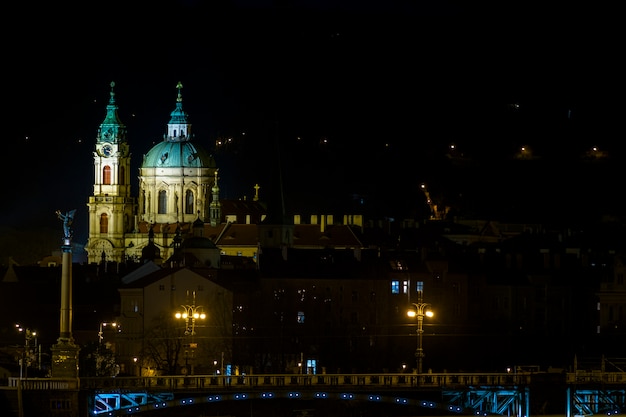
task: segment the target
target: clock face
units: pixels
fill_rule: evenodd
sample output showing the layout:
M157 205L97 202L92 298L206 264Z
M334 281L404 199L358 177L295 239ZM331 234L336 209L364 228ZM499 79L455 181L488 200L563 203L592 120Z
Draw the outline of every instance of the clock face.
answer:
M102 151L105 156L108 157L112 155L113 153L113 149L110 145L106 145L102 147Z

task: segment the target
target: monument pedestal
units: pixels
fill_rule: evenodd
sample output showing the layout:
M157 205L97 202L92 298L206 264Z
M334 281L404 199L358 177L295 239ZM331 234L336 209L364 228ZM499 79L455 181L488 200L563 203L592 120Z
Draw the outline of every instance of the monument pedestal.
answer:
M78 378L79 374L79 353L80 347L71 342L64 342L60 341L51 347L52 358L51 363L51 376L54 378Z

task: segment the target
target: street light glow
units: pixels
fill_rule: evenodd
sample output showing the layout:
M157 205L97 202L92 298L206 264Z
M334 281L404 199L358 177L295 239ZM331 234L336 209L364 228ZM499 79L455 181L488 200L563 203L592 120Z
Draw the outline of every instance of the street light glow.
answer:
M181 305L184 311L175 313L175 318L185 320L185 336L191 336L190 343L185 346L187 348L191 351L191 357L192 361L191 366L191 374L194 375L194 367L193 363L194 351L197 347L197 343L194 342L193 338L196 334L195 328L196 326L196 320L202 320L206 319L206 315L202 310L202 306L196 305L196 292L192 291L192 304ZM185 372L188 372L188 365L189 353L186 349L185 354ZM189 290L186 295L189 297Z
M415 309L411 309L407 311L407 316L411 318L413 318L417 316L417 312ZM423 314L427 317L431 318L432 317L434 316L434 312L431 310L425 310Z
M175 313L175 317L178 319L182 319L186 321L185 335L195 335L196 320L202 320L206 319L206 315L202 310L202 306L195 305L195 290L193 293L193 301L191 305L181 305L184 311Z
M424 355L423 348L423 323L424 317L433 317L434 315L433 311L429 308L431 304L422 302L422 291L419 291L419 303L412 303L413 309L409 309L406 315L412 318L416 318L417 324L417 346L415 355L416 357L417 373L422 374L422 368Z

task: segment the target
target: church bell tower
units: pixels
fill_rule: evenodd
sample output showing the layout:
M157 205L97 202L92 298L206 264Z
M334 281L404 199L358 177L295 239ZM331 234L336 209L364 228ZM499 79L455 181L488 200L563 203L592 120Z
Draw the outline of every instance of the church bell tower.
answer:
M111 82L110 98L106 110L106 116L99 128L93 153L94 163L94 172L93 195L89 197L88 207L89 211L89 236L86 248L89 263L97 263L102 260L120 262L125 261L125 233L133 230L136 201L131 196L130 173L130 153L129 146L126 140L126 128L119 119L114 91L115 83Z

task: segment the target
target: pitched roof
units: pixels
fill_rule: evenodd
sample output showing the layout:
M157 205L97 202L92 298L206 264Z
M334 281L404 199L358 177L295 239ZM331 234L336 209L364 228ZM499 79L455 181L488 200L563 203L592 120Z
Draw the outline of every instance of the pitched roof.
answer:
M250 224L227 224L217 237L215 243L219 246L257 246L258 242L258 229L256 225Z
M346 225L334 225L326 226L323 231L320 225L299 224L294 226L294 247L301 248L335 248L339 249L346 248L355 248L362 247L363 245L350 227Z
M152 261L147 261L142 265L128 274L121 278L121 282L124 284L129 284L135 282L143 277L155 272L156 271L163 269L163 268L156 264Z

